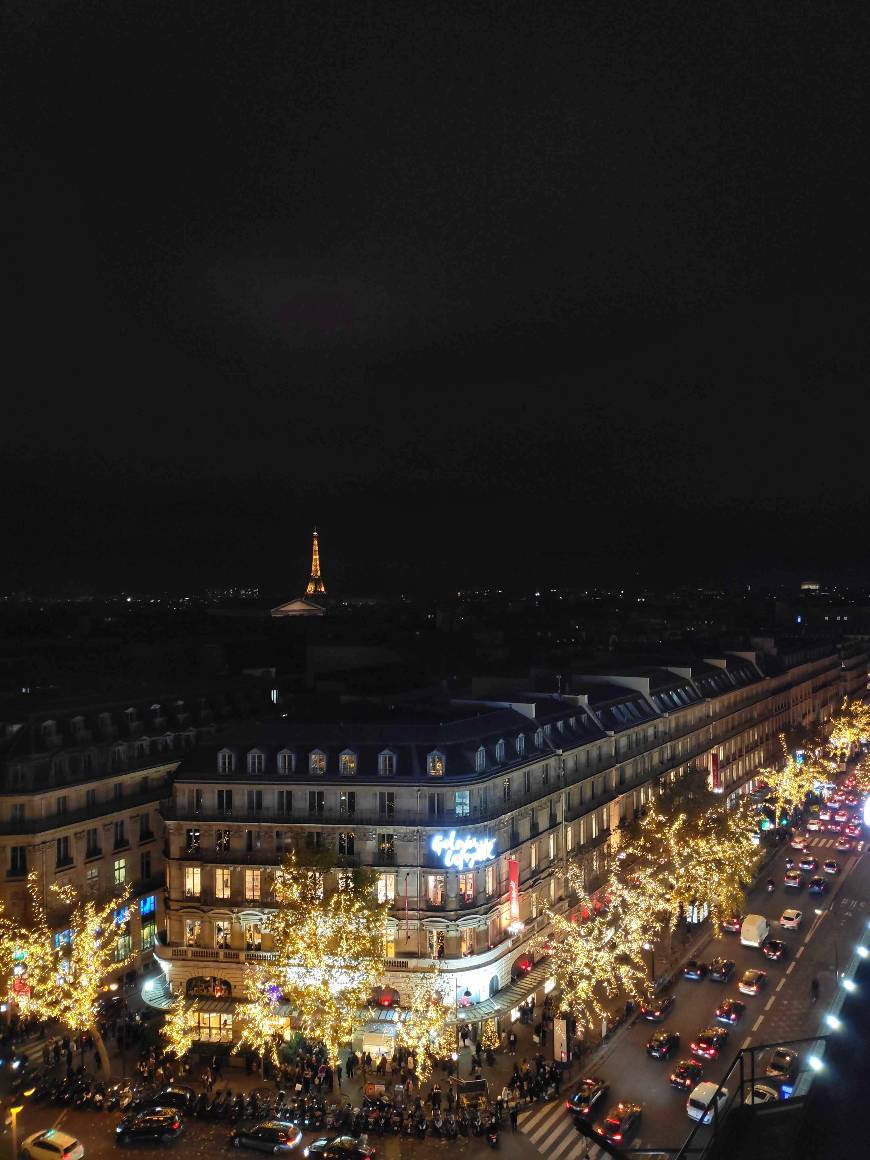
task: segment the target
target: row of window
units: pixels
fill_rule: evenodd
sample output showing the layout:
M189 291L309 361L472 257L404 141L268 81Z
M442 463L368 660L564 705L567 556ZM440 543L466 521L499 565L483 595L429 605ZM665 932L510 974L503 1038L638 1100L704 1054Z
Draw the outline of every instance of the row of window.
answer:
M110 798L98 798L98 792L96 788L90 788L85 791L84 809L89 812L97 811L100 805L106 806L118 802L123 802L125 795L125 783L115 782L112 787L112 793ZM55 817L63 817L71 812L69 795L63 794L55 797L54 808ZM25 803L18 802L12 804L10 808L10 819L12 823L22 823L27 820ZM128 783L126 787L128 791L142 794L149 792L150 783L147 776L139 779L135 788Z
M28 872L28 847L24 846L10 846L9 877L25 877ZM56 849L56 870L67 869L74 864L69 838L65 837L57 840ZM88 895L93 896L100 894L101 880L101 867L97 864L86 866L85 877L85 890ZM129 858L119 857L112 861L112 884L116 887L124 886L128 880ZM140 878L145 879L152 877L152 851L142 851L139 856ZM90 853L100 853L98 850Z

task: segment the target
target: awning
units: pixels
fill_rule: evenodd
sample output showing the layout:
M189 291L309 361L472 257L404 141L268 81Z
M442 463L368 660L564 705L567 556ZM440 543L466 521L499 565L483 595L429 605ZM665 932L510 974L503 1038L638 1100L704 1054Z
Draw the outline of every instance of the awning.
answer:
M463 1008L456 1014L453 1023L477 1022L507 1013L526 999L550 978L553 971L548 959L543 959L534 966L531 971L520 979L503 988L492 997Z
M193 998L192 1005L198 1012L232 1015L237 1005L233 999L210 997L206 996L204 997Z

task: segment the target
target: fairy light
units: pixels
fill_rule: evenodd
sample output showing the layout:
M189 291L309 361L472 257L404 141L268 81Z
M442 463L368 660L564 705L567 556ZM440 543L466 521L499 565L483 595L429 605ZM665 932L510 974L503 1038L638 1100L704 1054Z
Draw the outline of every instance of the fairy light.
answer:
M435 1062L446 1057L453 1048L453 1033L448 1024L452 1013L445 996L450 987L438 966L418 973L408 979L407 987L402 996L403 1001L397 1024L396 1041L414 1055L416 1076L421 1083L425 1083L432 1073Z
M160 1031L166 1050L180 1060L187 1055L197 1037L198 1027L197 1011L194 1004L184 996L179 996L168 1013Z
M128 931L131 908L129 887L113 899L100 905L91 899L82 899L74 886L53 884L50 890L66 911L65 927L70 933L67 940L55 940L37 875L35 870L28 875L27 886L30 899L30 920L26 925L0 916L0 940L23 952L27 983L30 987L29 1010L41 1020L60 1022L73 1036L89 1031L98 1051L105 1074L109 1074L108 1056L98 1025L99 1001L111 978L133 959Z
M268 968L260 964L252 964L246 974L244 991L246 1002L237 1008L235 1026L241 1034L233 1049L234 1053L250 1050L254 1052L262 1059L278 1063L278 1050L288 1019L279 1012L279 1003L282 997L281 993L271 981Z

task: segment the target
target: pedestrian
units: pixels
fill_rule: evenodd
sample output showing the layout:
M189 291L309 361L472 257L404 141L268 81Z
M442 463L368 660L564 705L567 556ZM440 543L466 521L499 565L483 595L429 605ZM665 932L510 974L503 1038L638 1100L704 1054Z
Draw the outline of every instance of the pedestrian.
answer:
M50 1048L48 1043L43 1044L42 1052L43 1066L48 1067L50 1063Z
M818 1000L819 992L819 983L818 979L814 977L811 982L810 987L810 991L812 1002L814 1003Z
M512 1029L508 1037L508 1041L509 1051L512 1056L515 1056L516 1052L517 1037L515 1033Z
M517 1129L518 1115L518 1107L515 1103L510 1107L509 1116L512 1133L516 1133Z
M342 1067L340 1063L337 1063L335 1069L335 1075L337 1082L339 1090L341 1090L342 1086ZM350 1073L349 1076L350 1079Z

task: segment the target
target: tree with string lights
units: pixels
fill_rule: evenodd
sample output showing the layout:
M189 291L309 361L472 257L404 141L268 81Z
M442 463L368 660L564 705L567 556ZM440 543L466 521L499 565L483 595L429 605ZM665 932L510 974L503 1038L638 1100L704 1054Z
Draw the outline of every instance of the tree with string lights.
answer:
M309 1042L322 1042L332 1062L337 1061L340 1046L348 1041L384 972L388 903L376 901L374 876L367 871L337 869L324 858L302 865L292 854L276 874L274 888L276 906L268 921L275 949L269 963L246 965L246 1012L238 1017L250 1043L265 1043L273 1024L276 1003L282 998L290 1004L297 1028Z
M799 762L787 747L784 735L779 738L783 756L781 766L760 769L759 774L768 784L772 792L769 802L775 810L775 822L778 826L783 818L790 819L792 813L795 808L803 808L808 793L812 792L818 778L818 768L809 762Z
M403 994L396 1027L396 1042L414 1056L416 1076L424 1084L431 1074L436 1061L445 1057L452 1050L454 1033L448 1024L453 1013L446 997L451 987L445 980L442 972L437 966L410 976Z
M179 995L169 1011L160 1030L160 1034L166 1051L179 1060L183 1059L191 1049L196 1038L198 1028L196 1006L185 996Z
M36 872L27 876L30 899L30 921L10 920L7 915L0 919L0 940L22 952L29 992L29 1009L40 1019L57 1021L74 1036L84 1033L91 1035L105 1075L109 1076L109 1059L99 1026L100 998L111 980L132 958L129 943L129 887L113 900L100 904L91 899L83 899L73 885L51 885L51 892L68 913L63 925L70 934L64 939L55 940Z

